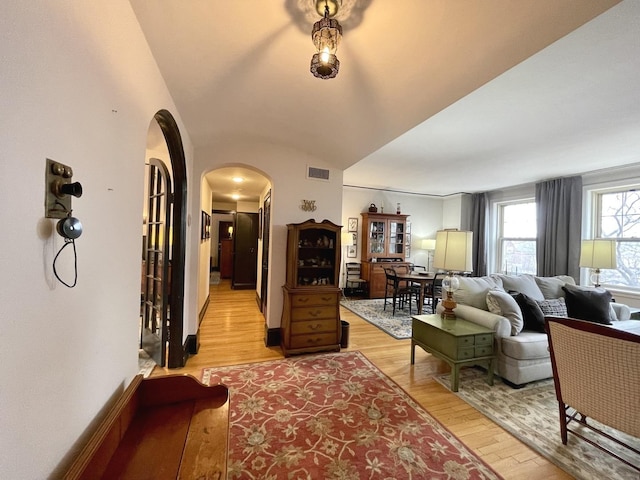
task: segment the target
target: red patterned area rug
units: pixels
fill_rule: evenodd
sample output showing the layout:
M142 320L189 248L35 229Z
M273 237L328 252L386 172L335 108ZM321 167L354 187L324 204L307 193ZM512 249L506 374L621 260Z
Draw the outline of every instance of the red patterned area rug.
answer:
M227 367L207 368L203 370L203 382L207 384L225 383L230 389L230 433L228 465L228 479L339 479L343 480L438 479L497 479L501 478L445 428L433 418L402 389L379 370L360 351L295 357L274 361Z

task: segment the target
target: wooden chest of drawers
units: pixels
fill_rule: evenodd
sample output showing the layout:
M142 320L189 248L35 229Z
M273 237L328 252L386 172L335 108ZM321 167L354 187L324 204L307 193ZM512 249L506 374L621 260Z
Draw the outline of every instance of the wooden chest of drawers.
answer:
M294 354L309 353L332 350L340 351L340 327L339 309L340 289L333 287L296 288L283 286L284 302L281 326L281 344L285 357Z

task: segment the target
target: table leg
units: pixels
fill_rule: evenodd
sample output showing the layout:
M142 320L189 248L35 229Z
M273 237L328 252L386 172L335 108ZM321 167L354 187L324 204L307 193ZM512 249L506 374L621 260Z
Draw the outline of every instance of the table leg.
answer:
M424 296L424 285L422 282L420 285L420 290L418 306L418 313L420 316L423 312Z
M487 383L492 386L493 386L494 382L494 359L490 359L492 360L489 360L488 371L488 376Z
M415 362L415 343L412 338L411 345L411 362L409 362L413 365Z
M451 372L451 389L453 392L457 392L459 387L459 381L460 365L455 363L452 367Z

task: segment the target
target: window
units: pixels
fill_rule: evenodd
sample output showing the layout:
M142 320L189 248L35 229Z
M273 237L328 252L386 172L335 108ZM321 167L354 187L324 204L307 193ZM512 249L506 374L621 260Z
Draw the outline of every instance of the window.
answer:
M525 273L536 274L537 270L536 253L536 206L535 202L516 203L502 204L498 206L498 241L497 264L499 271L508 274L521 274Z
M594 193L594 213L595 219L593 233L593 238L604 238L615 239L617 244L617 262L618 268L614 270L601 270L600 283L609 285L640 288L640 191L626 188L622 190Z

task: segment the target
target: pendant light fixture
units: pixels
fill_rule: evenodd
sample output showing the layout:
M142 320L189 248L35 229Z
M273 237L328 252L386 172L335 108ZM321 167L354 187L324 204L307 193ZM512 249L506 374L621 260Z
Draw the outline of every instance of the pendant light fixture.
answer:
M342 34L342 28L337 20L331 17L337 13L337 0L323 0L316 1L316 8L321 15L322 7L324 5L324 11L323 18L315 23L312 30L312 38L316 51L311 60L310 72L317 78L328 79L333 78L338 74L340 63L336 56L336 52L340 42ZM331 12L328 4L331 3L332 7Z

